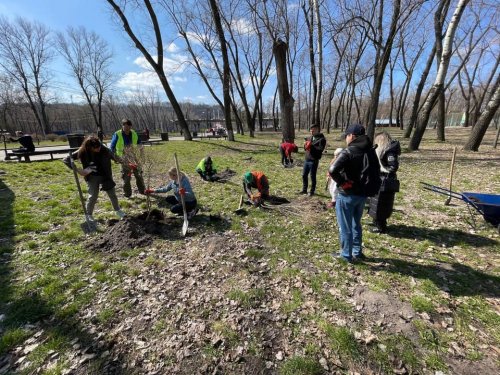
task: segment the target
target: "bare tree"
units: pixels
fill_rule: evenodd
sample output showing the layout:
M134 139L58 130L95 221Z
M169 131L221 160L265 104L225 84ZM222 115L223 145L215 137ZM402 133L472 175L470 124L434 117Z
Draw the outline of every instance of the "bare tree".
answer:
M432 109L442 90L444 90L444 83L450 62L454 37L457 28L466 6L470 0L459 0L453 15L448 25L446 33L443 42L442 58L437 73L435 81L418 117L416 128L409 145L409 149L413 151L418 149L427 125Z
M22 18L17 18L15 22L11 23L3 17L0 21L0 65L7 74L11 77L22 90L42 133L47 134L52 133L46 109L47 103L47 93L49 80L48 67L54 57L49 29L37 22L31 22Z
M146 0L141 1L137 0L130 1L124 0L121 2L121 6L117 4L117 1L111 0L107 0L123 24L123 28L133 42L136 48L141 52L157 75L168 98L174 110L181 128L182 128L185 140L193 140L189 128L181 108L171 88L165 73L163 62L164 58L162 35L156 13L150 1ZM124 13L127 3L131 3L140 8L142 2L145 7L154 31L154 36L156 43L156 57L153 57L131 28L128 18Z
M113 76L110 69L110 65L113 55L108 43L100 37L96 33L87 31L84 27L76 28L68 27L66 34L58 33L58 44L59 50L71 69L72 73L75 77L84 95L86 101L90 109L95 124L98 131L103 129L103 116L102 111L104 95L112 85Z
M219 9L215 0L210 0L210 5L213 19L216 28L223 60L223 86L224 108L226 128L228 131L228 138L230 141L234 141L234 135L232 130L231 119L231 110L230 105L231 101L230 92L230 69L226 41L223 30L222 25Z
M500 74L498 74L494 83L493 88L492 94L488 103L485 109L479 118L472 131L468 140L464 146L464 150L478 151L479 147L481 143L485 133L500 105Z

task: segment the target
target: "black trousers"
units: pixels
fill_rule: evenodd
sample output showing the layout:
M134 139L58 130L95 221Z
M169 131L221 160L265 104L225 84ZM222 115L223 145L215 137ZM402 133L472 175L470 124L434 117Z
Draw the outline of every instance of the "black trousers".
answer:
M183 210L182 203L178 201L176 197L174 195L170 195L166 197L166 202L173 205L170 209L171 212L178 215L182 215L183 214ZM195 200L193 201L185 201L186 209L187 212L191 211L197 207L197 201Z

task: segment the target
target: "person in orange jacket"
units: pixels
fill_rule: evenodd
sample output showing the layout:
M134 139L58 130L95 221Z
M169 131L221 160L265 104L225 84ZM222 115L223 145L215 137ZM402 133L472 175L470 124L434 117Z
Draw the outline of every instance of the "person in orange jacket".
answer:
M269 199L269 182L267 178L263 172L258 171L246 172L243 178L243 187L246 194L250 202L256 206L260 205L263 200ZM256 193L252 193L252 188L257 189Z

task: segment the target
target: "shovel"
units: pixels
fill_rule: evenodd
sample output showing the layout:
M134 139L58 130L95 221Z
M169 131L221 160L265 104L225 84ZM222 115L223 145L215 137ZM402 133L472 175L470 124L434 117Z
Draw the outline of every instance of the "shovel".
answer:
M244 198L242 194L240 197L238 209L233 212L236 214L241 215L245 213L245 211L243 207L242 209L243 200Z
M455 160L457 148L455 146L453 149L452 159L451 162L449 180L449 187L450 195L447 199L444 204L447 205L449 205L452 197L451 195L452 183L453 174L454 170Z
M183 216L184 220L182 228L182 234L185 238L188 229L188 225L189 225L187 212L184 197L185 196L181 194L180 196L183 209ZM181 186L181 174L178 161L176 154L175 152L174 154L174 159L176 167L177 173L177 182L180 190Z
M86 224L89 232L91 232L95 229L94 227L89 221L85 205L85 201L83 195L80 183L77 172L77 169L72 157L72 152L70 151L69 155L69 159L74 176L82 207L85 217Z

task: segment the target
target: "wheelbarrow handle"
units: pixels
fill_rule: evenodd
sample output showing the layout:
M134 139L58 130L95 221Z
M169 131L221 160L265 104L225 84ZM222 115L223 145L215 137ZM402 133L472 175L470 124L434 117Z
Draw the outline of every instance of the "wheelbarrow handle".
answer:
M440 194L448 196L457 199L461 200L465 200L463 194L458 193L442 187L432 185L424 182L419 182L422 184L424 189Z

